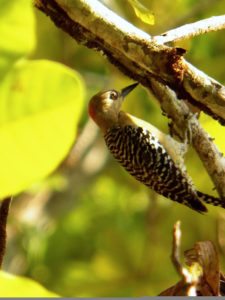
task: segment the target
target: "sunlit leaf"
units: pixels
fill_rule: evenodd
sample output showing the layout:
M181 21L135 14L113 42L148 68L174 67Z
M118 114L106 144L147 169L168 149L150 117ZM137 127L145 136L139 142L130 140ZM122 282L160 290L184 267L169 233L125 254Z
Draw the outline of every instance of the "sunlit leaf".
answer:
M36 181L41 179L53 171L67 154L74 140L76 132L76 126L79 119L82 107L83 93L83 85L80 77L76 73L65 67L56 63L45 61L35 61L33 62L21 62L15 66L5 79L0 86L0 182L0 197L3 197L20 192Z
M128 1L134 10L135 13L138 18L142 21L150 25L154 25L155 23L155 18L152 12L137 0L128 0Z
M201 116L201 121L203 125L205 130L209 133L211 137L215 139L214 143L218 146L220 151L224 153L225 153L225 141L224 137L225 133L225 127L220 125L219 123L210 117L202 113Z
M33 49L35 45L35 22L32 4L32 1L28 0L12 0L8 1L4 0L0 0L0 53L0 78L5 75L5 74L17 59L30 53Z
M0 271L0 297L59 297L59 296L49 291L42 286L38 283L30 279L23 277L11 275L11 274Z

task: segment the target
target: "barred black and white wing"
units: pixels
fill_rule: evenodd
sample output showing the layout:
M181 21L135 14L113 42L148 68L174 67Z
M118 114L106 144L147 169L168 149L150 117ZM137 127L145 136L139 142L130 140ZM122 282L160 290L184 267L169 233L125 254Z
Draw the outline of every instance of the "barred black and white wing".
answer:
M154 135L144 128L128 125L123 127L116 126L107 131L105 135L105 142L111 152L116 159L127 171L139 181L156 191L158 193L172 200L188 206L189 207L199 212L206 212L207 209L201 202L194 187L190 183L180 168L176 165L163 146Z

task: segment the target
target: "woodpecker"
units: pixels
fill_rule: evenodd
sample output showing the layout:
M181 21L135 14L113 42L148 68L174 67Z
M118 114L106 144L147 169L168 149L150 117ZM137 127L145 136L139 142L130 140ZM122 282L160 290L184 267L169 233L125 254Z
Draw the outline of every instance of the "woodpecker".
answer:
M119 92L114 89L100 92L91 98L88 109L90 116L99 127L104 136L105 142L108 148L116 160L134 177L139 181L159 194L179 203L183 204L200 213L207 212L207 208L202 202L216 206L220 206L225 208L225 204L218 198L197 191L190 178L187 174L181 158L177 151L179 142L177 142L168 135L164 134L152 125L129 114L122 111L121 107L125 97L139 84L135 83L123 89Z

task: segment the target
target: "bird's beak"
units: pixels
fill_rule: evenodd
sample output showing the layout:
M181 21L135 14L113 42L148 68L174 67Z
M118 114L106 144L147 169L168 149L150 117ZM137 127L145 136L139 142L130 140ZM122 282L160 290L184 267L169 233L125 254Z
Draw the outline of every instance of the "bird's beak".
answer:
M121 94L122 98L125 98L136 86L140 83L137 82L133 84L126 87L121 90Z

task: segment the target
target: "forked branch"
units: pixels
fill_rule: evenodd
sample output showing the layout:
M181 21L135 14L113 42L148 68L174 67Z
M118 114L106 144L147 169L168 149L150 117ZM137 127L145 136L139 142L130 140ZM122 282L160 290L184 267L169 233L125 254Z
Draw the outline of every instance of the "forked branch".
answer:
M137 28L117 15L102 4L96 0L34 0L36 6L51 18L55 24L65 31L70 35L79 43L102 53L107 57L109 61L118 67L123 73L137 81L150 90L158 99L164 112L171 118L175 127L180 131L180 135L184 137L188 130L192 139L193 145L204 164L207 171L211 177L221 198L225 200L225 160L206 132L202 129L197 120L187 106L181 99L186 100L193 104L214 118L225 124L225 88L218 82L197 69L186 61L183 57L185 49L170 47L162 43L168 42L169 40L160 41ZM190 23L182 35L182 28L167 33L171 40L176 39L175 34L179 39L187 37L187 32L192 35L196 32L207 32L207 23L216 30L224 27L224 15L215 19L204 20L199 23L194 23L192 32L191 29L192 25ZM212 20L218 21L214 26Z

